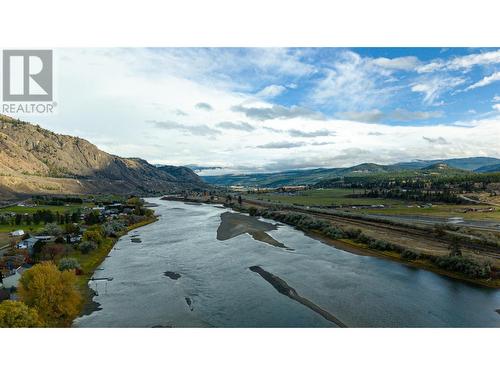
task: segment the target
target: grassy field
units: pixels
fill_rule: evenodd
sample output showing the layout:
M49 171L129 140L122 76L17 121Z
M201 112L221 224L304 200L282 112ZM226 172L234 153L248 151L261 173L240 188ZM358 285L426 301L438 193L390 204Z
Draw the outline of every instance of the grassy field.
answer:
M360 205L383 205L387 208L364 208L352 210L352 212L374 214L401 215L411 216L414 215L436 217L451 217L455 216L473 220L500 220L500 207L494 207L494 212L463 212L467 208L489 208L485 205L479 205L469 204L465 205L435 204L431 207L425 208L417 208L418 202L407 202L399 200L392 200L380 198L352 198L348 196L353 194L353 189L342 189L326 189L308 190L291 194L276 193L254 194L246 195L247 198L287 204L297 204L307 206L322 206L341 205L345 206ZM354 193L363 193L363 190L356 190L355 188Z
M0 228L0 248L4 247L6 245L10 244L10 238L8 234L9 233L3 232L2 233Z
M33 207L15 206L0 208L0 213L22 213L20 214L27 213L33 213L39 210L50 210L54 212L64 213L69 212L73 212L77 210L86 207L92 204L73 204L71 205L63 206L45 205L41 205Z
M5 225L0 224L0 233L2 233L6 234L14 231L20 229L24 230L26 232L35 232L42 229L44 226L44 224L40 224L36 225L35 224L29 225L13 225L15 226L5 224Z
M285 193L276 193L254 194L247 195L247 198L254 199L267 200L281 203L292 204L298 204L308 206L352 205L379 205L381 204L395 206L401 206L403 202L394 200L388 200L380 198L353 198L347 197L355 193L363 193L365 190L351 189L344 189L338 188L336 189L327 189L307 190L291 194Z
M41 205L34 207L13 206L0 209L0 214L10 213L23 214L27 213L32 214L39 210L48 210L62 214L67 213L72 213L87 206L92 204L71 204L73 205L61 206L45 205ZM22 224L23 225L18 225L0 224L0 233L8 233L20 229L31 232L41 230L44 226L44 224L35 225L35 224L28 225Z

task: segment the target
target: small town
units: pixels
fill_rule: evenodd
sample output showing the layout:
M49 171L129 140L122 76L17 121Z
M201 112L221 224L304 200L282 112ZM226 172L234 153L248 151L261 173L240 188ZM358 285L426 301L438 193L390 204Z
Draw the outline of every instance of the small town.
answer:
M54 326L68 326L88 301L89 296L88 282L95 268L107 254L117 239L129 230L156 220L151 209L145 208L143 199L132 196L127 198L115 196L109 198L37 197L0 209L0 301L10 300L19 301L18 287L24 275L28 274L41 265L57 267L54 272L69 272L75 277L76 298L70 302L75 305L68 308L72 313L65 317L49 318L40 322L40 326L47 324ZM9 228L16 228L10 232ZM38 314L43 316L46 312Z

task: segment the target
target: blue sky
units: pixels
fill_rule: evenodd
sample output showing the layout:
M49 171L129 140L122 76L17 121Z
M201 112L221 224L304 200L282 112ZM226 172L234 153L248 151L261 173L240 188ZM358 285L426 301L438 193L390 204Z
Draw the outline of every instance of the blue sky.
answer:
M297 168L340 167L363 162L390 163L409 160L477 156L500 156L500 49L495 48L211 48L115 48L111 49L55 49L57 114L45 117L29 116L23 117L57 132L77 135L90 140L106 151L123 156L137 156L154 163L181 165L192 164L214 167L211 173L265 172Z
M500 53L494 48L367 48L339 49L335 48L320 48L316 49L292 49L288 52L297 57L298 61L310 67L310 71L299 74L288 72L272 77L262 76L259 70L251 69L236 72L232 80L256 83L247 89L250 94L256 94L270 85L282 86L283 91L274 97L267 97L270 102L286 106L298 105L310 108L332 118L374 120L389 124L431 125L445 122L449 123L477 118L478 114L484 115L491 114L493 97L499 92L500 78L491 84L475 88L469 88L476 83L500 70ZM430 64L446 64L456 61L458 66L433 68ZM488 53L493 55L481 61L480 57ZM247 53L244 49L236 53L244 57ZM477 63L465 60L472 57L478 58ZM421 112L413 117L410 112Z

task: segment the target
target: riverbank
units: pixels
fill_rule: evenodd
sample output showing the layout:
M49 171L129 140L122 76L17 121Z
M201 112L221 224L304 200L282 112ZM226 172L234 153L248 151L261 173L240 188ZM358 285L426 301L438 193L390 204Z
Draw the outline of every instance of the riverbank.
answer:
M371 249L365 244L346 239L333 240L316 231L309 231L301 230L307 235L324 243L344 251L359 255L375 257L392 261L408 266L419 269L423 269L440 275L445 276L471 284L478 285L489 288L500 289L500 279L493 279L489 280L468 278L458 273L441 269L428 260L421 259L413 260L409 260L401 258L401 254L393 251L379 251Z
M484 279L467 277L467 275L457 272L444 269L439 267L429 259L422 257L419 259L410 259L404 258L401 252L386 250L382 250L370 248L367 244L349 238L333 239L325 235L318 231L302 228L286 222L282 223L291 225L302 231L307 235L339 249L360 255L376 257L397 262L414 268L423 269L464 282L490 288L500 288L500 279L496 278ZM405 238L405 247L409 247L409 240L416 243L416 255L424 248L428 251L433 243L431 239L411 234L400 233L406 228L398 228L397 237L393 233L391 237L383 233L382 240L388 243L394 241L394 237L398 239L398 243ZM255 207L255 200L250 203L243 201L242 205L234 205L227 206L237 211L247 213L251 207ZM360 226L363 232L367 231L370 236L377 234L377 230L382 230L378 224L376 227L371 223L367 223L366 227ZM439 252L436 252L436 256L444 256L450 253L448 247L440 242L434 241L439 248ZM196 201L200 203L212 204L217 203L204 199L198 199L189 197L188 201L192 202ZM347 227L356 228L356 223L350 220ZM268 208L263 202L263 205L256 208ZM315 217L314 213L308 213L311 217ZM326 215L322 214L320 218L325 219ZM368 228L368 225L372 225L376 228ZM327 218L334 221L338 218ZM168 198L161 198L167 200L171 200ZM180 199L174 199L178 201L183 201ZM273 219L279 222L279 219ZM345 221L345 219L338 219Z
M93 290L89 287L89 282L95 271L108 255L118 240L133 230L143 226L148 225L158 220L158 216L154 216L147 219L129 226L116 238L105 238L99 247L94 251L88 254L80 254L75 256L79 262L83 274L77 277L77 286L83 298L83 302L80 308L79 316L87 315L99 308L98 304L93 301L94 294Z

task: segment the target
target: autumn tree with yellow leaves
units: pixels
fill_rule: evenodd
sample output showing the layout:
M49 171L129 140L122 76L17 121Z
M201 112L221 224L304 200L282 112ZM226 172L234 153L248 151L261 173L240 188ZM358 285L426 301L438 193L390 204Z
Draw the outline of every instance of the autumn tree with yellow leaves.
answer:
M36 310L27 306L23 302L6 300L0 303L0 328L38 328L44 326Z
M36 309L42 321L49 327L66 327L70 326L73 320L77 315L82 302L82 298L76 287L76 277L73 270L59 271L55 264L51 262L42 262L25 271L20 279L18 291L22 301L28 306Z

